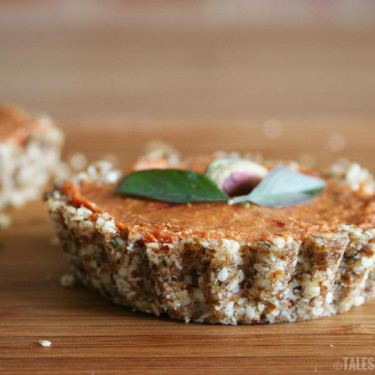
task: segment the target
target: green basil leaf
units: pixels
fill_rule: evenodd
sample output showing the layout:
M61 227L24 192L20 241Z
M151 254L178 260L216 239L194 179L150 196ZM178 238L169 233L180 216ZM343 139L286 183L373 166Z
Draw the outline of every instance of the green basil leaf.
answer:
M133 172L122 180L114 192L117 194L139 198L143 198L172 203L205 202L226 201L230 198L223 192L209 179L203 175L189 170L167 169L151 169Z
M231 204L246 202L250 202L262 206L268 206L281 207L294 205L304 203L310 200L318 194L323 191L326 185L322 179L293 171L284 167L276 167L270 171L266 177L247 195L232 198L229 202Z

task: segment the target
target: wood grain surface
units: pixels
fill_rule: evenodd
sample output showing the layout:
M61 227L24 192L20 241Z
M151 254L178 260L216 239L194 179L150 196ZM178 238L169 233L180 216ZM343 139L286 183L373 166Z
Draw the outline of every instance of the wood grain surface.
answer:
M109 303L93 292L81 286L71 289L62 288L59 281L61 275L69 271L65 256L61 249L50 244L53 234L41 202L33 202L23 209L10 212L14 221L12 226L0 234L4 245L0 249L0 374L202 374L298 374L309 373L336 374L349 372L335 369L336 363L344 364L344 357L375 357L375 300L341 315L303 323L250 326L234 326L187 324L127 310ZM359 161L375 172L375 161L373 157L374 119L345 118L283 119L284 131L279 139L268 139L263 130L264 118L227 122L223 121L193 122L181 121L176 128L173 122L146 121L135 123L120 120L116 123L81 123L69 122L62 125L68 135L65 157L78 150L84 152L91 161L105 154L114 153L125 169L139 153L147 141L156 138L172 142L186 155L217 149L259 151L273 157L298 159L304 152L316 155L321 166L338 157L346 156ZM327 141L332 134L341 134L347 142L346 148L339 153L330 152ZM37 343L41 339L51 340L51 348L44 348Z
M219 27L203 25L153 26L145 23L133 25L128 22L112 25L110 18L105 24L83 25L58 22L46 25L36 19L33 24L25 18L23 27L19 27L20 21L10 24L2 20L0 7L0 100L17 103L38 112L44 112L63 120L79 119L148 118L187 118L191 119L236 118L264 115L272 117L291 116L374 115L375 79L375 26L361 28L246 26Z

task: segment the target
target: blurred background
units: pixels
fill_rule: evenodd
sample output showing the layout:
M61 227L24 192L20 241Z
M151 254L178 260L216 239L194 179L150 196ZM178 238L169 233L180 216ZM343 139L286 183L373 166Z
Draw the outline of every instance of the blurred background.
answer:
M216 148L247 150L256 149L277 157L311 158L314 154L325 161L345 155L375 168L371 156L373 144L375 112L375 0L193 0L179 1L135 0L131 1L67 0L1 0L0 5L0 100L17 104L32 112L49 113L69 134L68 148L83 149L92 159L99 156L98 147L81 146L83 139L100 146L100 152L111 150L126 158L133 157L143 143L151 139L160 138L174 143L186 153L202 152Z

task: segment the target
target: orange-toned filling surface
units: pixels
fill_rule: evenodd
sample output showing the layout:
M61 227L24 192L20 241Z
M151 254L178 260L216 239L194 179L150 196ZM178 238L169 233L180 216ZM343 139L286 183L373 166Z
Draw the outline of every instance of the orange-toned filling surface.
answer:
M2 106L0 104L0 142L11 140L16 143L23 144L26 139L31 132L37 128L41 128L41 124L36 121L30 120L26 114L22 111L18 109L12 107Z
M115 184L104 184L84 183L79 187L71 182L65 182L63 189L64 194L69 195L76 206L84 206L97 212L107 212L114 217L117 227L128 230L135 226L143 233L147 241L159 241L168 243L192 237L212 239L229 239L242 240L247 242L267 239L270 235L284 233L288 233L303 239L311 234L334 229L343 224L353 224L366 229L375 227L375 200L373 196L369 196L359 192L354 192L334 182L328 181L326 190L308 203L290 207L277 208L252 205L248 207L241 205L229 205L225 203L197 203L180 205L148 201L121 197L114 194Z

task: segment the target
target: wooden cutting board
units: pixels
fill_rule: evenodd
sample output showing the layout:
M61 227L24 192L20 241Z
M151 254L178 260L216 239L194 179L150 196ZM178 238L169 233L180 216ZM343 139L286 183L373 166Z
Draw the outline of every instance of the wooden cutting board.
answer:
M342 366L353 366L356 371L375 362L375 300L341 315L303 323L250 326L232 326L187 324L131 311L114 305L81 286L71 289L63 289L59 282L61 275L69 271L65 255L60 249L49 244L53 235L41 202L33 202L23 209L12 212L13 225L1 233L3 245L0 249L0 374L165 374L169 373L188 374L242 374L246 373L277 374L319 373L324 374L346 373ZM158 122L78 124L69 123L64 126L68 137L66 156L77 150L83 151L92 161L109 152L117 155L125 169L140 152L145 142L156 137L172 142L182 149L184 154L196 154L216 149L258 150L272 157L285 158L298 158L305 153L316 155L321 166L339 156L347 156L364 164L374 171L375 163L372 154L375 131L372 119L284 119L284 133L279 139L269 139L263 134L262 119L245 121L218 121L186 123L179 122L179 127L174 126L174 121ZM331 134L342 134L348 144L341 153L333 153L327 145ZM42 339L51 340L52 346L46 349L37 343Z

